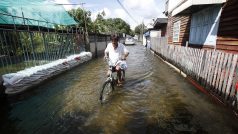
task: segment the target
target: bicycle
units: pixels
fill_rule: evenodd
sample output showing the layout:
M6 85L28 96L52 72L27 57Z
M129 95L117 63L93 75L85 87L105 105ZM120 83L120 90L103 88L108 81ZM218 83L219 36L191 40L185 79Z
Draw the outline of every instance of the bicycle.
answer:
M113 92L115 85L118 84L118 80L116 71L113 70L113 68L118 64L118 60L113 66L111 63L111 61L108 57L107 60L109 67L110 72L107 78L102 87L102 89L100 93L100 102L103 103L109 95L112 91ZM125 80L125 70L124 68L126 67L122 66L121 67L121 80Z

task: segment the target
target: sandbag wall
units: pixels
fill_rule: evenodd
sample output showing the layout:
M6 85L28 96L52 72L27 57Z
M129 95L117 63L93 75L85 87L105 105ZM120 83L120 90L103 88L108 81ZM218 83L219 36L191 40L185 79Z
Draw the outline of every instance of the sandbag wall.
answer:
M62 72L70 69L78 65L91 59L92 57L92 53L90 52L81 52L80 54L76 54L69 56L64 59L62 59L56 60L50 63L38 66L27 68L23 70L19 71L15 73L11 73L3 75L2 74L3 84L6 88L5 93L8 94L16 94L21 92L35 85L40 83L45 80Z

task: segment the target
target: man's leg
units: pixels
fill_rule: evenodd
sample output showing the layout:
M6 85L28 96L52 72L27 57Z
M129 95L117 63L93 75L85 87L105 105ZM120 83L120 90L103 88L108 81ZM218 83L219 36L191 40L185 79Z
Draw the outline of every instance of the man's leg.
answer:
M111 70L108 70L107 75L108 78L111 73L112 73Z
M118 83L121 84L122 83L121 76L121 71L120 66L116 66L117 75L118 79Z

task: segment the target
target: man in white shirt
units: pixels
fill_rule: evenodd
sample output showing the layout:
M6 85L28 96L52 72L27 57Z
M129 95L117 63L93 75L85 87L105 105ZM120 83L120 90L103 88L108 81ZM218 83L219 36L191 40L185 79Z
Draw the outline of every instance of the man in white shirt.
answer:
M118 83L120 86L122 82L121 77L121 70L120 66L121 66L119 61L122 60L126 60L126 59L129 54L129 52L124 45L118 42L119 40L118 36L114 35L111 38L112 42L110 43L108 43L107 48L105 50L105 56L103 57L108 58L111 60L111 64L114 65L116 65L114 69L113 68L113 72L115 70L117 73L118 79L119 77L118 82ZM109 75L110 71L109 73L110 69L108 72Z

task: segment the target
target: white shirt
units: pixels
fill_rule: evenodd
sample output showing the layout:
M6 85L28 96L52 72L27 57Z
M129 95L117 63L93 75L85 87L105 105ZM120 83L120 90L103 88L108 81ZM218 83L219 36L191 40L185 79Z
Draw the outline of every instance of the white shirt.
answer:
M118 46L115 50L112 43L108 43L106 50L105 48L105 53L109 53L109 57L113 65L122 58L123 58L122 56L129 52L124 45L118 42Z

